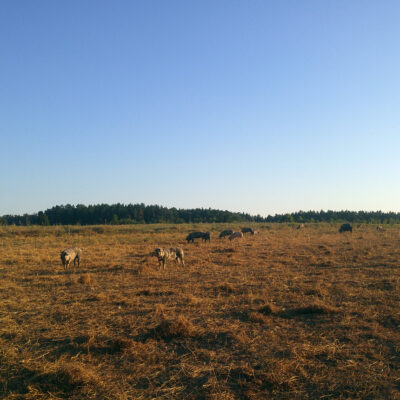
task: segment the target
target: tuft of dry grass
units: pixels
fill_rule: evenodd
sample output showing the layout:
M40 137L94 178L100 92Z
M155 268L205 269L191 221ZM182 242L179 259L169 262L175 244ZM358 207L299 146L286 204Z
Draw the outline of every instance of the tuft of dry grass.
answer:
M230 283L224 283L222 284L217 286L216 289L217 292L220 292L224 294L233 294L236 290L236 288Z
M102 293L97 293L87 298L87 301L106 301L108 298L106 294Z
M153 328L148 331L148 335L156 338L160 338L166 340L170 340L176 338L185 338L195 336L198 332L194 325L183 316L179 315L177 318L171 319L163 319L160 324Z
M278 312L279 308L273 304L272 303L268 303L266 304L258 310L258 312L263 314L266 315L276 314Z
M78 282L84 285L91 285L93 284L93 280L90 274L83 274L85 275L81 275L78 279Z
M261 313L257 312L250 312L248 316L249 321L259 323L265 323L269 321L269 320L266 316Z
M138 352L147 351L148 348L147 348L146 344L127 338L122 337L114 339L113 339L110 344L110 348L112 352L120 352L132 354L136 354Z

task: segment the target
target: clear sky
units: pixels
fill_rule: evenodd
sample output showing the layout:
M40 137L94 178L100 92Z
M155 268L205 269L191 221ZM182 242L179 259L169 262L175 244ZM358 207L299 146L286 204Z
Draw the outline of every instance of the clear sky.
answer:
M334 209L400 211L400 1L339 0L291 1L179 0L126 1L79 0L61 1L1 0L0 5L0 214L31 213L61 204L136 203L141 202L181 208L209 207L264 215L301 210Z

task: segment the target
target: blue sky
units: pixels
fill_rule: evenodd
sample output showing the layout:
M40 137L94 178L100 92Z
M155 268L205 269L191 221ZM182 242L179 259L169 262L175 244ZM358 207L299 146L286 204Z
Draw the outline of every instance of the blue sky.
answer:
M40 211L57 204L144 203L184 208L209 207L264 215L301 210L339 209L400 211L400 48L400 3L396 1L198 1L53 1L3 0L0 4L0 133L1 142L0 173L0 215Z

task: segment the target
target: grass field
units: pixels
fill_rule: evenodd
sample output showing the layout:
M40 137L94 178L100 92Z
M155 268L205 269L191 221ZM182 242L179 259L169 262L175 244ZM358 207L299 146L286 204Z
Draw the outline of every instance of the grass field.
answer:
M220 231L236 225L215 224L193 225L104 226L90 227L0 227L0 397L10 399L329 399L400 399L400 226L388 227L382 232L367 224L351 233L338 234L338 225L307 225L302 231L288 225L253 225L260 233L234 242L217 238ZM157 270L157 259L150 254L156 246L183 246L186 265L184 269L169 261L165 272ZM75 245L83 249L82 266L65 273L60 262L60 250ZM184 237L192 230L211 230L211 243L186 244Z

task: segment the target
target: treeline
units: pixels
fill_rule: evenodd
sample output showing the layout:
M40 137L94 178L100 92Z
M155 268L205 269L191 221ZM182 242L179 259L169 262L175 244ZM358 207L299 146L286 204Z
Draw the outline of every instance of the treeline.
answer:
M254 217L248 214L217 210L197 208L198 209L183 209L169 208L156 205L132 204L116 204L110 205L104 204L87 206L83 205L70 205L56 206L36 214L12 215L6 215L0 218L1 224L6 225L75 225L122 224L179 223L225 222L264 221L262 217Z
M225 223L242 222L261 222L294 223L326 222L333 223L339 222L362 223L391 224L400 223L400 213L391 212L339 211L301 211L289 214L277 214L273 216L263 217L259 215L255 216L245 213L236 213L228 211L201 208L193 209L185 209L169 208L156 205L147 206L143 204L115 204L111 205L102 204L98 205L68 205L56 206L36 214L12 215L5 215L0 218L0 224L7 225L78 225L120 224L181 223L204 223L221 222Z
M288 214L277 214L274 216L269 216L265 218L265 222L290 223L290 222L299 223L327 222L330 223L341 222L360 223L383 224L393 224L400 223L400 213L391 212L373 211L369 212L365 211L334 211L330 210L326 211L320 210L322 211L300 211Z

